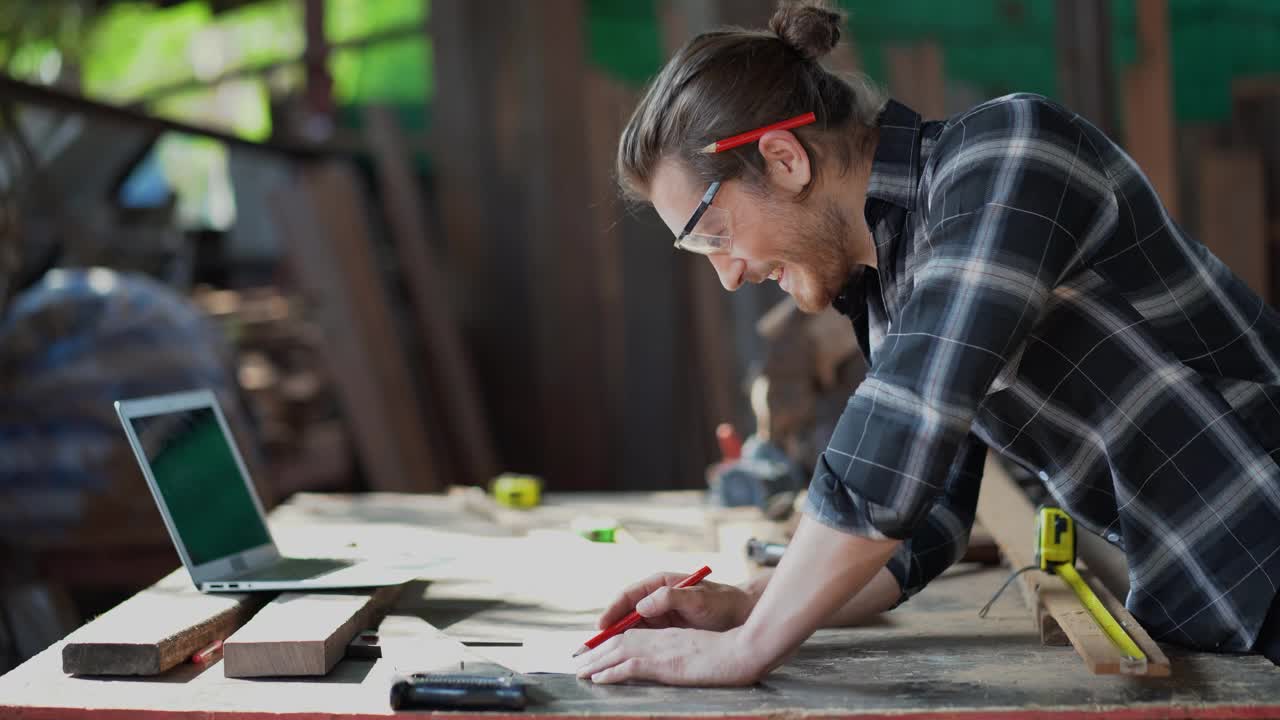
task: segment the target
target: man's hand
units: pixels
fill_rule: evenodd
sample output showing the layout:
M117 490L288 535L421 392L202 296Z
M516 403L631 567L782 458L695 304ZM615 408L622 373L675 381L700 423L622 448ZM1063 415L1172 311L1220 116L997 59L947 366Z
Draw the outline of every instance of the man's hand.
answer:
M738 631L715 632L682 628L668 628L659 630L634 629L613 638L578 657L578 678L591 680L596 683L607 684L631 681L651 681L671 685L713 687L745 686L756 683L763 669L752 654L738 647L740 639Z
M672 587L688 576L680 573L658 573L630 586L607 608L598 621L598 627L604 629L630 613L633 608L644 618L636 627L660 629L669 627L721 631L736 627L744 623L755 603L757 596L737 587L705 581L691 587L678 589Z

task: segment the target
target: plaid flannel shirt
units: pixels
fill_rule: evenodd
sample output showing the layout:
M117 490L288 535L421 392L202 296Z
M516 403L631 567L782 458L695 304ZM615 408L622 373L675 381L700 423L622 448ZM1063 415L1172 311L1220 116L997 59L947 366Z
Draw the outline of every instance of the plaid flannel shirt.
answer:
M1129 559L1131 588L1125 604L1156 639L1202 649L1249 651L1280 581L1280 317L1204 247L1173 223L1138 166L1088 121L1041 97L1021 93L994 100L942 122L923 122L914 111L891 101L883 111L865 212L876 243L877 268L857 272L834 305L849 316L870 363L869 375L850 400L814 473L806 512L826 525L867 537L905 539L889 566L909 598L960 556L967 542L987 447L1039 475L1056 501L1082 525L1122 548Z

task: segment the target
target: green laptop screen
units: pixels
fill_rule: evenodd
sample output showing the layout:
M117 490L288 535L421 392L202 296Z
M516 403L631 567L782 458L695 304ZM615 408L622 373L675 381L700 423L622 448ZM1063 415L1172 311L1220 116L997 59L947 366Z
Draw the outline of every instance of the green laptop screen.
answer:
M245 481L239 470L228 439L211 407L202 407L131 419L133 426L177 532L193 564L199 565L269 543L270 536L258 513Z

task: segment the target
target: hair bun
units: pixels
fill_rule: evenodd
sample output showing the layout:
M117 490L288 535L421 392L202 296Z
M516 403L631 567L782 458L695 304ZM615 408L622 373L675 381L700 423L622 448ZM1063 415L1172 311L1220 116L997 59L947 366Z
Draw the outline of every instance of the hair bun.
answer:
M844 19L843 13L813 0L784 0L769 22L769 28L784 42L807 60L816 60L828 54L838 44Z

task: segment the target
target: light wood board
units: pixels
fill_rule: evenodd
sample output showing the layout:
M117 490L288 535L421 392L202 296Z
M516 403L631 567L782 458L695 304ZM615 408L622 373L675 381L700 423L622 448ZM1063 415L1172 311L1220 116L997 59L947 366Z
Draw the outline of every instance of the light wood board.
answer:
M398 597L405 586L400 585L361 591L300 593L283 593L267 605L224 643L224 669L226 677L321 676L326 674L343 658L347 646L357 633L376 624Z

